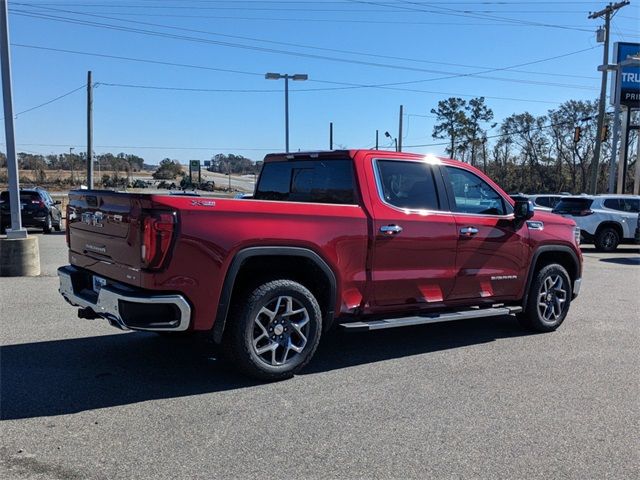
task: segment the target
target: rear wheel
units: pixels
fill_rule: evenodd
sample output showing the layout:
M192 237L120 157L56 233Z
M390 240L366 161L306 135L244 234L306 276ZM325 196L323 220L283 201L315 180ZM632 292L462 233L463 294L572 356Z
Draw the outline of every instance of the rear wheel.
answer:
M520 321L527 328L541 332L547 332L555 330L562 324L568 312L572 296L572 291L569 274L560 264L549 264L542 268L535 277L531 285L527 302L524 312L518 316Z
M605 227L600 229L597 233L595 237L595 245L598 250L606 252L610 252L615 251L620 241L619 235L615 228L611 227Z
M46 234L48 234L52 232L52 228L53 228L52 224L52 220L50 215L49 214L46 218L44 227L43 228L43 232Z
M58 232L60 232L62 229L62 219L60 218L57 223L53 226L55 231Z
M289 378L301 370L310 361L319 343L322 327L322 318L320 308L313 294L305 286L290 280L275 280L263 284L242 296L236 301L227 325L223 345L227 357L240 371L255 378L273 381Z

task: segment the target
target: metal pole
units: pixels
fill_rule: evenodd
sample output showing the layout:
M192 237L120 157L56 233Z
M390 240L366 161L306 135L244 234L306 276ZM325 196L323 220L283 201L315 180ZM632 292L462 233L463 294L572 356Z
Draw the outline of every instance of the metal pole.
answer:
M627 108L628 112L626 120L625 131L623 136L624 146L622 161L623 177L623 194L626 189L626 180L628 172L628 161L630 146L631 119L632 113L631 108Z
M397 151L400 152L402 151L402 145L403 123L403 105L400 105L399 114L399 129L397 145Z
M0 42L3 97L5 132L7 151L7 161L9 194L11 217L11 229L7 231L7 238L27 238L27 230L22 228L20 208L18 164L16 155L13 106L12 101L12 88L9 39L8 6L6 0L1 0L0 11L0 21L1 27Z
M92 71L88 71L87 82L87 185L88 189L94 189L93 174L93 121L92 117L93 109Z
M597 128L597 134L593 160L591 166L589 192L596 195L599 169L599 164L602 142L601 138L604 124L606 96L607 78L608 72L606 68L608 64L611 14L631 3L627 0L613 4L611 3L601 11L592 13L587 17L590 19L596 19L604 16L605 20L605 34L603 54L602 75L602 81L599 102Z
M619 164L617 179L618 177L617 187L617 191L616 193L620 194L624 193L625 187L625 182L624 182L626 166L625 163L627 155L626 153L628 141L629 122L630 116L630 108L625 108L623 115L622 125L621 140L622 141L620 151L620 166Z
M288 86L289 74L285 75L284 74L285 84L285 139L286 153L290 152L289 151L289 107L288 90Z
M633 195L640 195L640 130L638 130L636 135L637 139L636 152L636 160L635 175L633 189Z
M602 70L601 88L598 108L597 131L596 142L594 150L594 155L591 166L589 192L596 195L597 191L598 168L602 143L601 139L601 135L603 128L605 112L607 81L608 73L606 69ZM603 53L603 61L602 65L608 65L609 46L610 12L608 9L605 13L605 37Z
M329 127L329 149L332 150L333 150L333 124L334 123L330 122Z
M621 110L620 101L621 70L621 69L619 66L616 68L615 105L613 120L612 145L611 150L609 174L609 178L608 193L614 193L615 189L617 153L617 149L619 136L619 126Z
M379 150L379 132L380 131L376 130L375 141L375 150Z

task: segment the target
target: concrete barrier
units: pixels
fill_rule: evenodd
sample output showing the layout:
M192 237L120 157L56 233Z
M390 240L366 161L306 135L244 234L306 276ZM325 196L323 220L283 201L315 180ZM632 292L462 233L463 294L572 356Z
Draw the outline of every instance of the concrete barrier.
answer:
M0 238L0 277L6 277L29 276L36 276L40 275L40 262L38 238L34 236L13 239L7 238Z

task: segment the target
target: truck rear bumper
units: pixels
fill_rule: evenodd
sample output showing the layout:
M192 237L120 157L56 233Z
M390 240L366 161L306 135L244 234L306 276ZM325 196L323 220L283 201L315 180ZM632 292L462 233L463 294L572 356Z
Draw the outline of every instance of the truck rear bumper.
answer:
M106 318L112 325L122 329L153 331L184 331L189 328L191 316L191 306L183 296L178 294L153 294L121 284L109 281L96 292L91 285L90 273L69 265L58 268L58 274L60 282L59 292L71 305L90 310L98 317ZM91 315L84 314L88 319Z

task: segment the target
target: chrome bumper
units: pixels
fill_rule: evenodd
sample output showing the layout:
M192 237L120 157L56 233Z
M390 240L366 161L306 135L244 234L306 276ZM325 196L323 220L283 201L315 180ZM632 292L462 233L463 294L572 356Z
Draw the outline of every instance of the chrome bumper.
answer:
M59 292L69 304L79 307L91 309L95 314L108 320L113 325L119 328L129 330L160 331L185 331L189 327L191 315L191 307L183 296L175 294L146 296L131 292L124 291L115 285L107 285L101 288L97 294L90 295L82 295L74 289L74 283L71 276L79 272L72 265L58 268L58 274L60 282ZM177 319L166 322L150 322L144 326L134 326L128 325L120 312L122 302L127 302L131 304L154 305L170 305L176 307L179 314Z
M573 292L573 298L576 298L579 294L581 288L582 278L579 278L574 281Z

